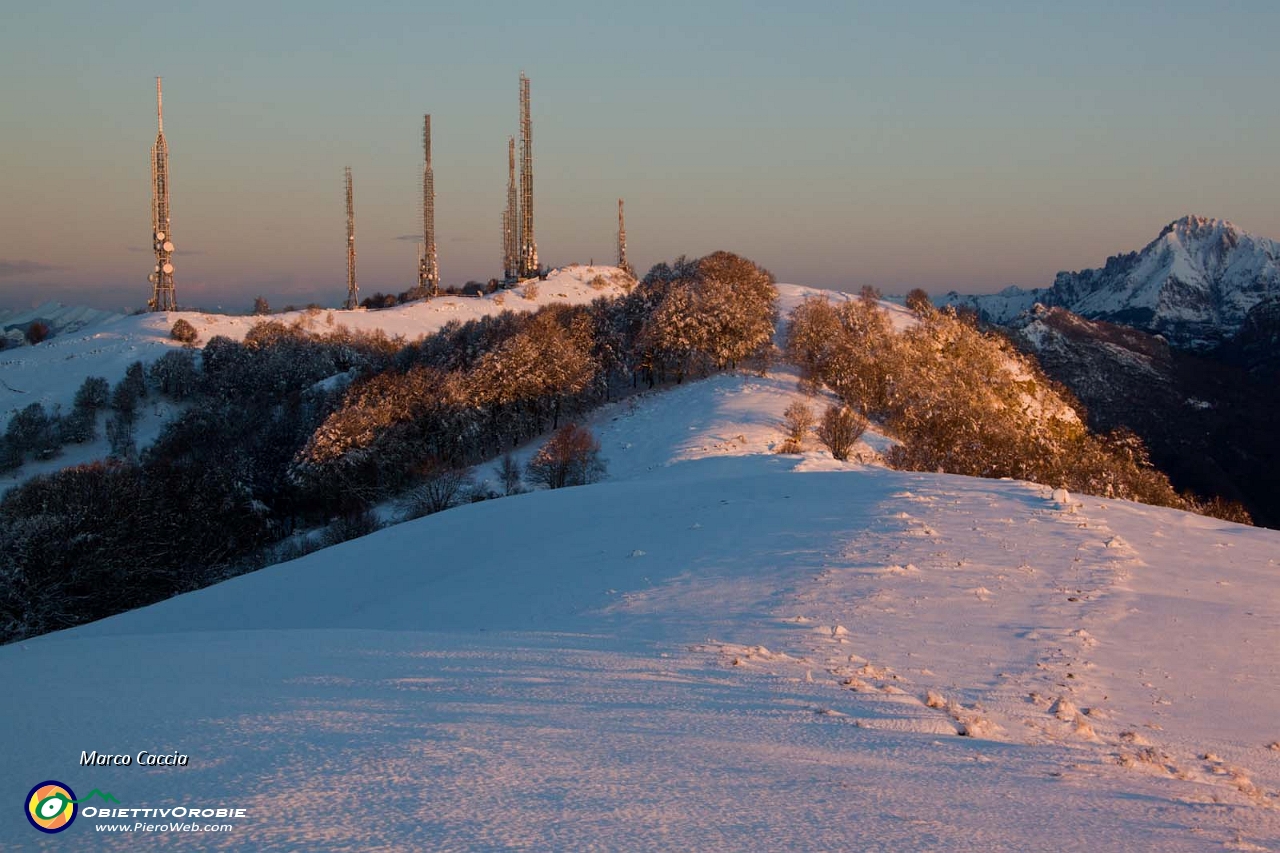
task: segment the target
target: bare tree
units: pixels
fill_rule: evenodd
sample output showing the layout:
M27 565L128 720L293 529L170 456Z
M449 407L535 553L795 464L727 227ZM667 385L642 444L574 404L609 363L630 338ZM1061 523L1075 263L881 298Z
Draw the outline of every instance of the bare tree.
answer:
M803 448L803 443L810 430L814 426L815 418L812 408L803 402L795 400L784 412L781 428L787 436L779 452L784 453L800 453Z
M523 489L521 472L520 467L511 453L507 453L500 460L498 472L503 485L504 493L508 496L521 493Z
M470 469L452 466L432 458L419 466L416 472L421 481L409 493L404 502L407 520L443 511L460 503L463 491L473 483Z
M575 424L567 424L553 435L528 464L527 473L529 480L550 489L587 484L598 481L604 474L605 466L599 455L601 446L590 430Z
M134 410L117 410L107 421L106 432L111 450L111 458L125 460L133 460L137 454L135 441Z
M832 454L835 459L843 461L847 460L850 452L867 428L867 422L865 418L848 407L832 405L826 410L816 431L820 441Z

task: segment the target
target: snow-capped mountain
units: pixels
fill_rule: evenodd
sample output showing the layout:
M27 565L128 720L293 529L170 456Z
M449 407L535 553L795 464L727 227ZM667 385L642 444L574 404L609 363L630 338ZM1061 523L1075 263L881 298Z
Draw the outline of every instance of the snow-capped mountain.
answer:
M1143 250L1109 257L1102 268L1059 273L1052 287L1029 290L1012 287L996 294L965 296L952 292L945 297L945 303L975 307L990 321L1004 324L1036 303L1065 308L1084 317L1124 324L1163 335L1176 345L1198 350L1214 346L1236 334L1250 310L1263 299L1280 295L1280 243L1254 236L1223 219L1186 216L1167 225Z

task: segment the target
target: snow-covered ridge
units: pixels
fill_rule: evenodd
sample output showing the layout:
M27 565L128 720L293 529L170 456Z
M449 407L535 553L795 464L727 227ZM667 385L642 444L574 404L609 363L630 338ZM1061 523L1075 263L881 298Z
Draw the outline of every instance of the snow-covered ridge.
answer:
M952 292L944 298L945 303L972 306L997 323L1007 322L1036 303L1065 308L1086 317L1125 324L1164 335L1177 344L1192 347L1209 347L1236 334L1250 309L1267 297L1280 295L1280 243L1252 235L1227 220L1187 216L1168 224L1159 235L1139 252L1113 256L1101 268L1059 273L1052 287L1029 290L1009 288L996 294L965 296Z

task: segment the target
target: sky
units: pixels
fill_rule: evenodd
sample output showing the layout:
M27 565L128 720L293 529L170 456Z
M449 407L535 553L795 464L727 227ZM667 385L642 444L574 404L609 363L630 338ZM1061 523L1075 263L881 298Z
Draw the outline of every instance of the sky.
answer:
M53 2L0 7L0 307L27 307L50 299L115 309L143 306L151 291L149 151L155 137L154 76L163 75L178 302L184 307L243 311L260 294L274 305L342 302L346 287L343 167L353 168L360 291L400 292L415 284L420 220L422 114L432 113L437 241L445 285L500 275L507 137L517 133L519 73L531 77L537 243L545 264L615 260L616 199L626 198L629 257L641 271L661 260L727 248L759 262L783 280L827 288L980 292L1051 284L1056 271L1098 266L1111 254L1139 249L1183 214L1224 217L1257 235L1280 238L1280 112L1278 108L1280 5L1269 2L770 3L754 2L537 3L209 3Z

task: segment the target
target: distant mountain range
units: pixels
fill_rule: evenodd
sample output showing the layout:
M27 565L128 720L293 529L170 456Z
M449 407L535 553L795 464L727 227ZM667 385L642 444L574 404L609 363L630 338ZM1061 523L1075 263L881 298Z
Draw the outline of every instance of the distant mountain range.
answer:
M1027 290L1015 287L990 295L946 294L943 303L975 308L987 321L1004 325L1037 303L1049 307L1060 307L1087 318L1121 324L1162 336L1177 347L1195 350L1212 350L1233 338L1248 322L1250 312L1262 303L1280 299L1280 242L1248 234L1227 220L1187 216L1168 224L1153 241L1140 251L1109 257L1101 268L1059 273L1052 287Z

